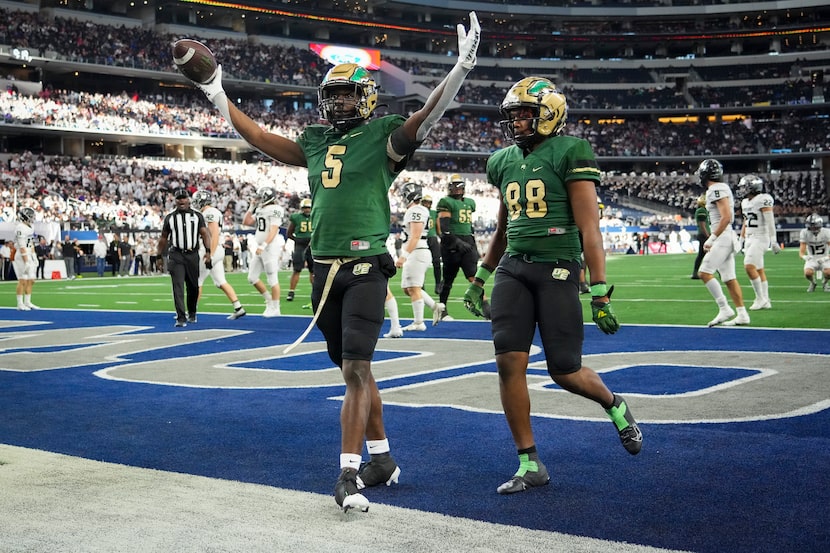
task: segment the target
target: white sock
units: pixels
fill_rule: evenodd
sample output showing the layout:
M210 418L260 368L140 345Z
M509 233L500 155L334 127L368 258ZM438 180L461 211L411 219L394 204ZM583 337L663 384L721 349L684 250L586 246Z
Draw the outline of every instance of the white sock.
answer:
M31 303L31 295L27 294L26 293L23 297L23 303L26 305L30 305Z
M768 280L762 280L761 283L761 287L763 294L764 298L769 299L769 294L768 290L769 286L768 284Z
M24 305L24 302L23 295L17 295L17 304L20 305Z
M706 287L716 302L720 309L728 306L728 302L721 288L720 282L717 279L713 278L706 283Z
M241 301L237 300L233 302L232 303L232 304L235 310L236 310L242 307Z
M393 297L385 302L384 306L388 313L391 321L391 328L400 328L400 323L397 300Z
M750 282L755 293L756 299L763 299L764 295L762 286L762 282L759 276L754 279L751 279Z
M429 309L434 310L435 304L436 303L434 300L425 290L421 290L421 297L424 302L424 303Z
M270 292L266 291L261 294L264 299L266 303L266 306L271 300L271 296Z
M424 302L421 298L421 300L412 301L412 305L414 320L413 322L417 324L423 323L424 319Z
M340 469L347 468L354 469L356 472L359 468L362 460L362 456L357 454L341 453L340 456Z
M388 438L380 440L366 440L366 444L368 452L371 455L379 454L384 453L388 453L390 449Z
M741 307L736 307L737 315L739 316L743 316L748 317L748 314L746 309L745 306L739 306Z

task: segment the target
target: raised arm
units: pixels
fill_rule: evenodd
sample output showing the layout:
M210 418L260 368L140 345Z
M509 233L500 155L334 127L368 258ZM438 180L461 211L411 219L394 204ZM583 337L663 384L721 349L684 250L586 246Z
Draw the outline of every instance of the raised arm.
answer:
M307 166L305 156L298 144L291 140L276 134L264 130L257 123L236 107L229 101L222 85L222 66L218 65L214 79L205 84L193 83L196 87L203 91L209 100L213 103L241 137L249 144L268 156L278 161L291 165L303 167Z
M411 115L404 124L391 135L388 150L390 159L395 162L399 162L412 153L426 137L432 127L442 116L459 91L466 76L475 67L477 50L480 40L481 29L475 12L470 12L470 27L468 32L461 23L457 25L459 55L457 62L447 75L430 95L422 108Z

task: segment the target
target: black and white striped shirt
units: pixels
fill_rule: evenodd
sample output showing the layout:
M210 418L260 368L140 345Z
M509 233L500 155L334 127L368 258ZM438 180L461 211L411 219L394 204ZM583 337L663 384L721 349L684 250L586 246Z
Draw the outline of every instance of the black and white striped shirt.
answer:
M199 212L192 209L184 211L177 210L165 216L162 229L162 233L169 233L169 241L170 247L187 252L198 249L200 237L199 229L206 226L203 215Z

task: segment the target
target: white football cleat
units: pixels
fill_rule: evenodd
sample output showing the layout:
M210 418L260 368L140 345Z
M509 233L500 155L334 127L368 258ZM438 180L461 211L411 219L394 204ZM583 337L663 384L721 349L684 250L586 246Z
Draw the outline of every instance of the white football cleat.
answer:
M753 303L748 309L751 310L771 309L771 302L769 299L763 300L756 299Z
M718 325L727 321L735 315L735 311L731 307L727 306L721 309L716 317L708 323L708 326L711 327Z
M41 309L40 307L30 302L31 303L24 304L31 310L37 310Z
M32 309L26 305L20 304L17 306L17 310L24 311L29 311Z
M750 324L750 319L748 315L739 314L738 316L733 319L723 322L721 326L742 326Z
M443 316L446 311L446 305L441 302L436 302L433 311L433 323L432 321L433 326L439 324Z
M425 323L421 322L422 323L416 323L414 322L402 328L402 331L426 331L427 327L426 327Z
M277 306L267 306L262 316L266 318L271 318L280 316L281 314L280 308Z
M403 329L399 327L400 328L394 328L390 330L390 332L384 334L383 337L386 338L401 338L403 335Z

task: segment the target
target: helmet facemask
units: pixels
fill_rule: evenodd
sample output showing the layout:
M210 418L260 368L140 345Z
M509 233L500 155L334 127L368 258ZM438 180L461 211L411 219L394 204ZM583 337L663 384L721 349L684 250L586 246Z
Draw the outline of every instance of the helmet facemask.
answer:
M377 86L369 71L355 64L348 63L335 66L325 76L318 90L318 108L322 117L328 121L338 131L345 132L359 125L370 118L378 103L378 91Z
M499 123L503 134L506 139L513 141L521 148L527 150L548 137L560 134L564 129L567 117L568 109L566 98L555 86L550 80L536 77L528 77L513 85L505 97L500 107L500 112L503 118ZM528 121L531 132L517 135L515 121Z

